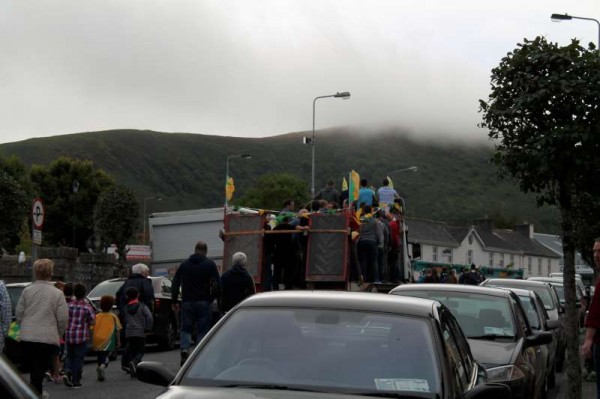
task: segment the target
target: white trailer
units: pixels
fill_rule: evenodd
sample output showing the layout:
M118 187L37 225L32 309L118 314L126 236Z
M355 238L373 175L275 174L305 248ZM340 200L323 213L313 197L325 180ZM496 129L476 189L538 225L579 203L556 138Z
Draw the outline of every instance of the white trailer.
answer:
M152 257L151 274L156 276L172 274L182 261L188 258L194 251L195 244L201 240L207 243L208 249L208 257L220 265L222 261L224 244L219 234L223 228L224 211L223 207L172 212L152 213L149 217L149 225L150 243L152 250Z

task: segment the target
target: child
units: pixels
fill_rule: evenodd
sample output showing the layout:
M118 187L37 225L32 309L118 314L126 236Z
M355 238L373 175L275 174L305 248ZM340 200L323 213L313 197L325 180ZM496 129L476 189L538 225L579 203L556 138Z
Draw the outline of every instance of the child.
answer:
M97 354L97 381L105 381L105 373L104 369L109 365L109 353L120 347L120 331L122 327L118 318L115 314L111 312L113 306L115 302L115 298L109 295L101 296L100 304L101 312L96 315L93 336L93 348Z
M138 300L139 294L138 288L131 287L126 290L125 294L127 299L127 306L125 312L125 335L127 339L127 344L123 356L124 358L123 363L128 365L129 372L133 379L136 375L136 367L138 363L142 361L145 345L145 332L152 329L153 320L151 312L146 305Z
M87 343L90 337L90 326L94 324L95 316L95 312L91 305L85 300L86 292L86 287L82 284L74 284L73 291L75 298L68 305L69 322L65 334L65 341L67 346L66 371L63 381L66 386L72 388L80 388L85 355L87 351Z

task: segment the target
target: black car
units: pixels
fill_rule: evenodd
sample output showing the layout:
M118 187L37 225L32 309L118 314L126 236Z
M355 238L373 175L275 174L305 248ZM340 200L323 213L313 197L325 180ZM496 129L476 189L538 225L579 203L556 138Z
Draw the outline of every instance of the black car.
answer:
M537 332L532 330L518 298L515 294L507 290L465 285L441 284L416 284L414 285L402 285L393 289L390 294L437 300L447 306L456 318L468 339L474 357L484 366L491 381L507 384L511 389L513 398L538 398L545 393L545 365L538 353L538 347L552 342L552 334L545 332Z
M162 349L169 350L175 348L176 343L178 336L178 324L176 315L172 309L171 288L171 280L167 277L162 276L158 277L148 277L151 281L153 286L155 299L151 310L154 319L152 332L148 333L146 337L148 343L154 343L159 345ZM126 278L118 278L101 282L91 290L87 297L96 307L99 311L101 296L108 295L116 296L116 293L126 280ZM118 314L118 310L115 305L112 311Z
M437 301L370 293L311 291L284 291L258 294L247 299L227 313L199 344L176 375L157 362L141 362L136 371L141 381L168 387L161 398L293 398L358 398L362 397L435 398L504 398L511 394L509 388L500 384L488 384L486 370L473 358L468 344L452 313Z
M0 355L0 398L5 399L36 399L39 397L30 386L28 383L26 383L15 368Z
M533 291L537 293L542 301L550 319L559 323L559 328L553 330L554 338L557 342L556 348L555 365L555 370L560 373L563 368L565 359L566 337L562 323L564 322L564 307L560 305L560 302L555 288L548 283L539 281L527 280L510 279L490 278L481 283L481 286L494 287L519 288Z

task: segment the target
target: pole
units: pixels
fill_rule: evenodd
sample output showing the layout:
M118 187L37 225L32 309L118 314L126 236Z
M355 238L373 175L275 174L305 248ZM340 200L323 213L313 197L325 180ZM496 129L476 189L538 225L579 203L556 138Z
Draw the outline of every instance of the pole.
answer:
M406 212L405 207L405 201L403 197L399 197L402 203L402 230L403 252L403 266L405 277L406 275L406 271L408 271L408 282L411 283L412 271L408 258L408 244L406 235L405 212Z
M147 202L148 198L145 198L144 200L143 219L143 239L142 244L145 245L146 245L146 222L147 206Z
M315 140L315 120L316 100L321 97L316 97L313 101L313 113L312 136L311 140L312 152L312 165L311 190L311 198L312 200L315 196Z

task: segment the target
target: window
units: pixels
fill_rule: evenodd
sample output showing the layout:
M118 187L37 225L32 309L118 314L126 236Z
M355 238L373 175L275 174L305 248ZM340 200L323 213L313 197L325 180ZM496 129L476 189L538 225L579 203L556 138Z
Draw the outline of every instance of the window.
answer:
M504 253L501 253L499 257L499 265L500 267L504 267Z
M552 272L551 265L551 259L547 259L547 270L548 274Z
M438 248L437 246L433 246L433 248L432 261L437 262L438 260Z
M514 256L512 253L510 256L510 264L514 266Z
M467 264L473 264L473 252L472 250L468 250L467 253Z
M538 258L538 276L542 276L542 259L540 258Z
M530 255L528 258L528 273L531 274L532 272L532 258Z
M442 251L442 255L446 262L448 263L452 263L453 259L453 255L452 248L444 248Z
M489 255L489 266L492 267L493 267L494 263L494 252L490 252Z
M452 370L452 375L455 379L456 386L462 392L467 386L469 377L465 368L464 361L462 358L458 343L451 328L445 320L442 325L444 344L448 358L449 358Z

